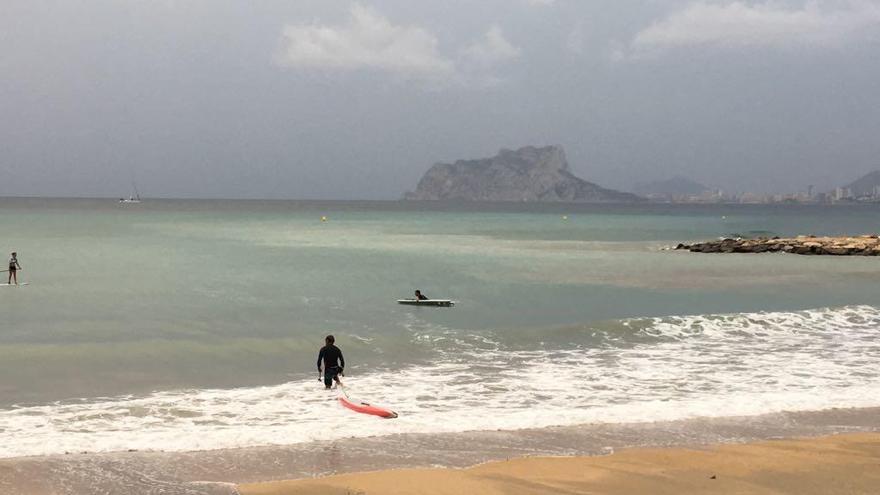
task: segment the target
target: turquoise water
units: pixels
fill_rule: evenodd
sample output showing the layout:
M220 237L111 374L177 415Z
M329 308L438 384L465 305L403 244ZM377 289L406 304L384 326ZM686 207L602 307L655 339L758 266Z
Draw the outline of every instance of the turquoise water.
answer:
M604 365L590 376L606 373L604 400L580 402L569 411L552 411L562 423L585 421L602 408L680 400L698 415L713 405L696 391L661 386L637 400L622 392L651 377L612 374L644 367L660 374L688 368L676 356L723 346L717 362L747 362L758 354L752 372L720 371L702 386L719 385L729 396L749 396L750 414L785 406L766 399L796 373L763 378L756 368L792 358L854 378L844 383L793 381L784 388L798 401L820 392L843 403L877 387L880 355L873 346L880 303L880 259L782 255L703 255L665 250L679 242L735 235L855 234L880 232L880 207L735 206L449 205L394 202L271 202L159 200L123 205L111 200L0 199L1 248L18 251L25 287L5 287L0 294L0 402L8 443L29 432L22 418L40 417L54 425L66 414L89 416L89 407L131 409L137 400L149 411L167 411L195 396L214 407L191 405L186 415L217 421L219 403L250 407L268 400L259 389L302 405L316 391L315 356L325 334L334 333L346 355L352 385L434 422L450 401L434 404L402 389L401 377L436 387L427 395L501 404L512 398L511 391L535 389L532 395L517 400L541 402L541 391L562 366L575 375L589 358ZM119 432L105 449L154 446L158 438L178 438L187 427L171 423L165 437L127 437ZM430 296L458 300L454 308L413 308L394 304L417 288ZM269 430L256 430L233 441L180 444L181 449L265 444ZM475 424L471 428L510 428L533 424L516 416ZM122 413L119 420L79 428L95 434L111 432L133 418ZM469 398L458 383L471 383L480 394ZM865 340L840 344L848 329ZM85 403L85 413L53 408ZM308 439L295 431L288 432L290 441ZM442 376L459 376L457 384L441 381ZM407 426L422 432L427 420ZM373 434L397 432L384 425ZM252 425L275 414L266 410ZM778 340L761 333L782 331ZM824 407L802 401L799 407Z

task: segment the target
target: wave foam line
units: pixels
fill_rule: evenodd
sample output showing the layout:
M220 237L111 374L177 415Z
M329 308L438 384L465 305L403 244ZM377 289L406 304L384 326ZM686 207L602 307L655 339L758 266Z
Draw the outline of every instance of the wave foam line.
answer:
M272 445L410 432L432 433L495 429L513 429L602 422L636 422L836 408L880 406L880 310L866 305L830 309L644 319L621 322L644 338L565 350L508 351L496 340L460 338L436 365L375 372L349 378L350 394L390 407L401 414L397 420L382 420L352 412L338 405L335 392L325 392L315 379L262 387L157 392L144 397L127 397L13 408L0 411L0 457L88 451L151 450L182 451Z

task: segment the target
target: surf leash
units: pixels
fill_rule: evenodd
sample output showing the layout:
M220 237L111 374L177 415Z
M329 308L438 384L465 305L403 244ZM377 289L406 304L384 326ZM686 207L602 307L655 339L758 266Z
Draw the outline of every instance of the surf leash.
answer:
M345 387L341 381L342 380L338 380L337 384L337 388L339 388L347 399L351 400L345 389Z

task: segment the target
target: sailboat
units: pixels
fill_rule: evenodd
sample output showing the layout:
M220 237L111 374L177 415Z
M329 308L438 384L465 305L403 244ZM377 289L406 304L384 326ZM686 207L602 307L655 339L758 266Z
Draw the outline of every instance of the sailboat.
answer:
M129 196L126 200L125 198L120 198L119 203L140 203L141 201L138 190L137 191L136 185L132 182L132 186L134 194Z

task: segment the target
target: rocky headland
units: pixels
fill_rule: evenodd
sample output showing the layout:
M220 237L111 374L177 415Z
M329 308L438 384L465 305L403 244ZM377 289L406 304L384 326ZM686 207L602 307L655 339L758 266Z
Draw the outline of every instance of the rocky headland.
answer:
M805 255L866 256L880 256L880 236L874 235L864 235L856 237L832 237L798 236L793 238L767 237L749 239L737 238L727 238L719 240L690 244L679 244L675 249L703 253L752 253L781 252Z
M564 151L561 146L534 147L529 146L514 150L502 149L495 157L475 160L460 160L453 163L437 163L428 170L419 182L415 191L406 193L404 198L408 200L518 201L555 202L633 202L644 200L637 195L604 188L575 176L570 172Z

